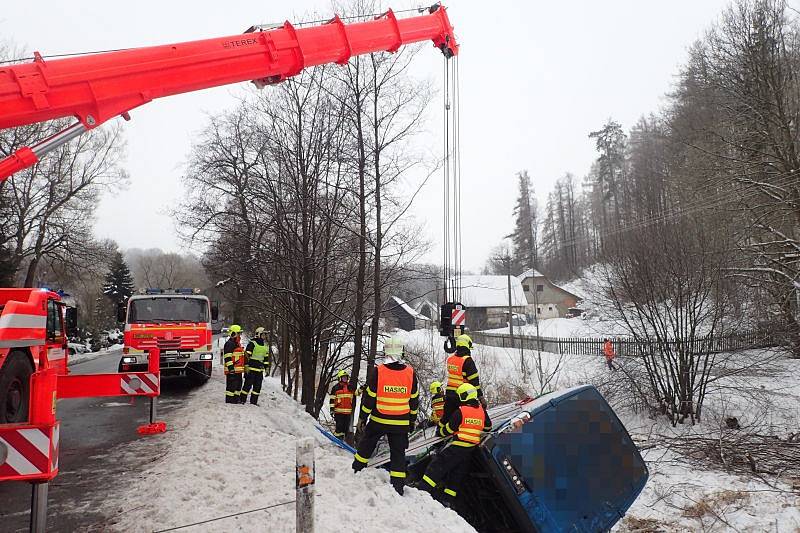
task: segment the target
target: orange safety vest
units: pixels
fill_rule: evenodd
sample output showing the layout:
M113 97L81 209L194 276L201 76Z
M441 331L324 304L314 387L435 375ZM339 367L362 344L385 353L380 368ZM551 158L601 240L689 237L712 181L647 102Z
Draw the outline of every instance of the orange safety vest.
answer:
M477 445L480 441L481 434L485 425L485 414L484 410L481 406L475 407L465 405L460 406L461 418L461 422L456 432L456 436L458 440L454 440L453 444L459 446L470 447Z
M609 341L604 343L604 345L603 350L606 358L609 359L613 359L615 355L613 347L611 341Z
M341 389L337 389L334 402L334 414L351 414L353 410L353 403L354 391L350 389L346 381Z
M226 366L224 374L233 374L244 373L245 369L245 355L243 347L239 346L233 350L231 357L233 364L232 370L228 370L228 367Z
M377 369L378 373L376 397L376 407L379 413L386 415L404 415L410 412L409 402L412 394L413 378L413 369L408 365L402 370L393 370L384 365L380 365Z
M445 401L444 396L440 394L433 397L431 401L431 406L433 411L433 415L432 419L437 422L441 420L443 416L444 412L444 407Z
M470 356L458 356L454 354L448 357L447 362L448 379L446 389L454 391L462 384L465 382L463 374L463 366L466 360Z

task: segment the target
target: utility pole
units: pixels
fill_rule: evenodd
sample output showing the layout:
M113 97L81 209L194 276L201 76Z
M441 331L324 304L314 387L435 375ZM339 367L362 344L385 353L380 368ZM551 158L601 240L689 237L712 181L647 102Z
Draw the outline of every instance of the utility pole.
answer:
M506 261L507 275L508 299L509 329L509 333L512 338L512 344L513 342L514 331L513 328L513 318L514 318L512 301L511 278L511 260L510 256L506 255L505 257Z

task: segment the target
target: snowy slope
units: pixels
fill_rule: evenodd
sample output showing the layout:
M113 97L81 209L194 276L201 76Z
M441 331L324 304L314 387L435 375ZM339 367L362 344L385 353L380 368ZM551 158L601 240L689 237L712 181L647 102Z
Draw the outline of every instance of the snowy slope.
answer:
M140 455L146 465L133 476L121 476L126 482L120 495L110 499L105 513L113 518L109 526L118 531L154 531L198 522L226 515L292 501L294 497L294 474L296 441L309 436L316 440L316 485L315 516L317 530L326 532L387 531L429 532L434 524L439 531L465 532L474 530L454 512L443 508L425 493L409 488L402 498L390 487L387 471L368 469L354 476L350 467L352 456L334 446L316 431L313 419L280 390L280 382L271 378L265 381L260 406L224 404L224 377L217 367L210 383L191 394L185 407L166 420L170 429L166 434L141 440L120 453ZM252 531L289 532L295 529L294 504L289 504L194 526L190 531Z

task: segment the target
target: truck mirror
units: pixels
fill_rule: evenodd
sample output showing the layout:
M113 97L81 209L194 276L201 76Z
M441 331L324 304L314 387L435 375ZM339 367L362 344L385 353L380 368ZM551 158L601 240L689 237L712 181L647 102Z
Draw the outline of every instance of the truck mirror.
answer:
M211 305L211 315L212 321L217 321L219 316L219 306L217 302L213 302Z
M117 321L120 322L125 322L126 318L126 305L123 303L119 303L117 306Z
M77 336L78 332L78 311L76 307L66 307L65 312L65 319L66 333L68 337L73 337Z

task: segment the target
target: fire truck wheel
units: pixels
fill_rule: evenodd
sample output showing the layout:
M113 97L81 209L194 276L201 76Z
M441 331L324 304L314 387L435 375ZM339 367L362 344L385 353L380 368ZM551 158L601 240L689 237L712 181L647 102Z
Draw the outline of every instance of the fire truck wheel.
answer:
M30 377L33 372L33 368L26 354L19 351L13 351L9 355L0 373L0 423L15 423L26 422L28 418L28 408L30 389Z

